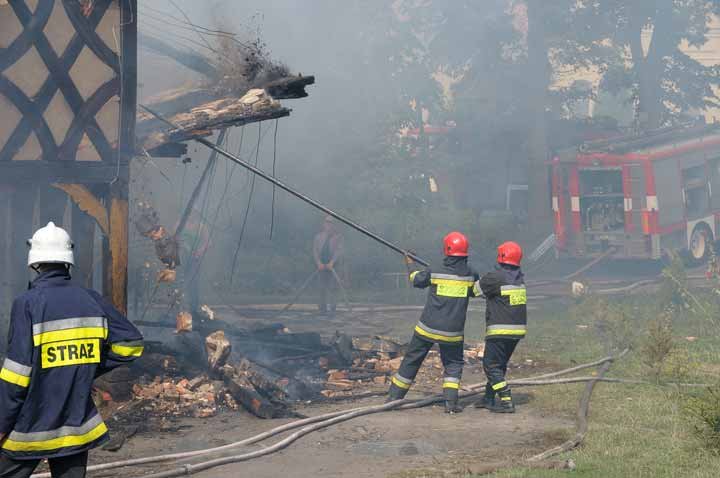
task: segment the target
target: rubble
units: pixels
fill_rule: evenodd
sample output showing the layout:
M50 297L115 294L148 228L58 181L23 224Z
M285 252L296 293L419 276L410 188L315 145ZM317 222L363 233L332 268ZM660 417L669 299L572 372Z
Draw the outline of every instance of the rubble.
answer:
M176 270L172 269L165 269L158 272L157 277L157 282L171 283L176 281L177 274Z
M224 331L220 330L213 333L206 338L205 343L208 365L211 372L215 372L225 365L231 353L232 349L230 342L226 337Z
M182 311L177 314L176 319L176 333L181 334L179 333L190 332L193 330L193 324L192 315L188 312Z
M328 400L349 400L385 394L391 376L401 365L404 346L391 338L379 336L363 338L339 334L324 343L317 334L291 332L281 324L265 324L250 331L231 330L215 330L204 338L196 332L169 335L170 340L149 348L163 350L180 340L170 356L152 352L139 362L133 374L118 372L117 377L107 377L100 388L99 400L109 402L131 398L130 405L124 406L134 418L125 418L128 427L139 420L159 421L162 425L169 418L186 416L204 418L214 416L222 409L234 411L241 408L263 419L297 416L294 407L297 403ZM442 361L437 350L431 350L416 380L416 389L434 390L441 386L443 371ZM465 359L468 364L478 364L482 361L484 343L465 345ZM192 317L179 317L178 330L192 326ZM188 368L187 359L196 364L202 363L203 352L207 365L206 369ZM196 341L203 349L190 353ZM219 320L211 323L216 326L224 323Z
M215 313L207 304L203 304L200 308L200 310L203 314L208 320L213 321L215 320Z
M205 377L197 377L191 381L185 378L175 380L167 378L155 377L151 383L145 385L135 384L133 388L133 393L136 399L144 403L144 408L154 414L166 416L191 416L199 418L205 418L216 415L219 407L223 406L230 410L238 410L238 405L224 387L219 388Z
M180 265L179 252L179 245L177 239L171 234L167 230L160 222L159 216L156 210L147 202L137 202L137 218L133 221L138 232L153 241L155 248L156 255L161 262L166 265L169 270L174 270Z

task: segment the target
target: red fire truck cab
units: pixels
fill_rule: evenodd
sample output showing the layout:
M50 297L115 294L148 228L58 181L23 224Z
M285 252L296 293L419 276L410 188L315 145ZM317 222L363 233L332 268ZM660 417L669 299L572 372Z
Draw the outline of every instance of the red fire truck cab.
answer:
M664 129L639 136L629 136L586 143L579 148L562 152L551 161L552 179L552 200L557 253L559 257L595 257L614 247L613 258L659 259L666 250L686 250L693 261L702 262L708 258L720 231L720 127L703 125L689 128Z

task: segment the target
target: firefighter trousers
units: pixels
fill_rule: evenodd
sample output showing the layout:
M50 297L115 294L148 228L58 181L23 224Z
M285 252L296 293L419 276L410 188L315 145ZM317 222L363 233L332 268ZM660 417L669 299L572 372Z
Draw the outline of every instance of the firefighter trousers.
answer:
M485 342L485 348L483 360L483 365L484 371L488 380L486 390L486 396L510 392L506 380L507 366L514 351L520 339L498 338L488 338Z
M86 471L88 456L88 451L63 457L53 458L48 460L49 467L53 478L84 478L86 475ZM36 468L40 463L41 459L23 460L13 460L4 455L0 454L0 478L27 478L31 476Z
M411 386L423 362L434 343L420 338L414 334L398 371L393 377L389 392L389 399L395 400L404 398ZM457 401L464 363L463 352L463 342L449 344L439 344L440 354L444 369L443 392L445 399L449 401Z

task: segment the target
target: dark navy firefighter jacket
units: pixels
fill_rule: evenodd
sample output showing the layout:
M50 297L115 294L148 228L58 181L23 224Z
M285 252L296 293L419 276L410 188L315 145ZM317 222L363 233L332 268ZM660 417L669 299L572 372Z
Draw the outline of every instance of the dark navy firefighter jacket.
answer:
M479 296L478 274L470 266L466 257L444 257L443 266L440 270L434 271L426 270L416 271L410 274L410 280L415 288L429 288L427 300L420 319L415 328L415 335L423 340L436 343L462 345L464 338L464 330L469 302L469 298Z
M495 270L483 276L478 283L487 302L486 313L486 339L522 339L527 333L527 295L523 272L519 267L503 264L498 264Z
M98 445L107 439L107 428L95 407L91 395L93 379L121 365L131 362L143 353L142 335L125 317L96 292L74 285L67 271L57 269L40 274L30 285L30 289L15 300L12 307L8 352L0 373L0 432L8 436L0 446L2 453L14 459L32 459L60 457L79 453Z

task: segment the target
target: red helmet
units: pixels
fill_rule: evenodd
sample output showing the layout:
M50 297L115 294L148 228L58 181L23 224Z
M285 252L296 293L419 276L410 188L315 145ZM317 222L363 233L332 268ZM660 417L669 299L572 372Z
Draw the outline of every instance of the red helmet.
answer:
M502 244L498 247L498 253L497 262L501 264L507 264L516 266L520 266L523 255L522 249L520 245L511 241L509 241Z
M468 257L469 242L464 234L457 232L451 232L443 239L444 246L443 251L446 256L463 257Z

